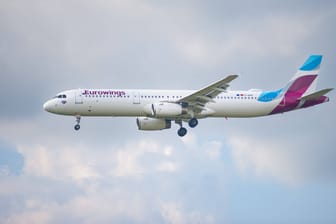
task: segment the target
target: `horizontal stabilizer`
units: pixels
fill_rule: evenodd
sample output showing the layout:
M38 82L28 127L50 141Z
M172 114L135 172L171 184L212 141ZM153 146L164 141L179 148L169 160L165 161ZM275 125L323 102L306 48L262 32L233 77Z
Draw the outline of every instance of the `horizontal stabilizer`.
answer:
M322 96L326 94L332 90L334 89L332 88L327 88L329 89L324 89L317 92L315 92L311 94L305 96L300 99L302 100L312 100L317 99Z

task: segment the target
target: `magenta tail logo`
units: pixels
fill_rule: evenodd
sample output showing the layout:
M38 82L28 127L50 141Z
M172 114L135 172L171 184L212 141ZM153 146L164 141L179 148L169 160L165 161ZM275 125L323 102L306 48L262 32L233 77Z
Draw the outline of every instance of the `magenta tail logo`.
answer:
M285 93L283 98L280 103L271 113L271 114L280 113L286 112L294 109L299 105L300 101L300 99L302 96L313 82L316 79L317 75L315 74L313 75L308 75L302 76L296 79L290 86Z

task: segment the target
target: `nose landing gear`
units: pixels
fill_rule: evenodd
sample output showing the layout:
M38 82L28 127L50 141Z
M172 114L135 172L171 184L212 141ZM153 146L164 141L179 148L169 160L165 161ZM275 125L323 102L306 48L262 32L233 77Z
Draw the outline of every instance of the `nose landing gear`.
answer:
M74 127L74 128L77 132L80 128L80 122L81 116L80 115L76 115L76 123L77 123Z

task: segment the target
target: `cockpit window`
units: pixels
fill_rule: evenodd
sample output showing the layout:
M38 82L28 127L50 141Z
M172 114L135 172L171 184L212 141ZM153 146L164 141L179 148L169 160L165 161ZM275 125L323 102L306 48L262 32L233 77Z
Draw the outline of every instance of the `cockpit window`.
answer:
M62 95L58 95L52 98L66 98L66 95L64 94Z

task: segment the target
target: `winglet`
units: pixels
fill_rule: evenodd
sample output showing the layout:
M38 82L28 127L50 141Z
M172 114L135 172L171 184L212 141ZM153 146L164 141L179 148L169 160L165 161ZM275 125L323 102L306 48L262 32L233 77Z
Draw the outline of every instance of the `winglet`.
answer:
M300 70L305 71L310 71L318 69L322 60L322 55L311 55L305 62L301 67Z

